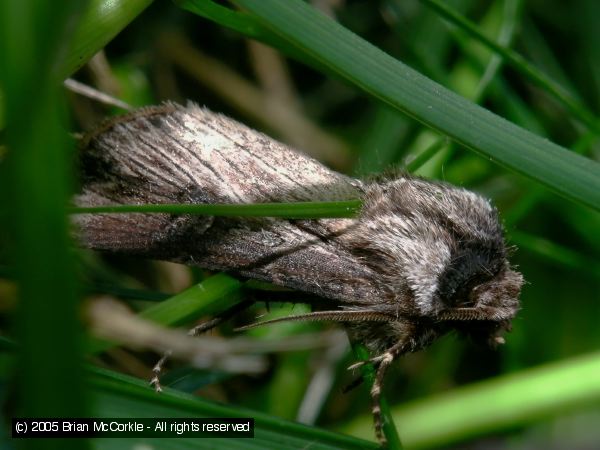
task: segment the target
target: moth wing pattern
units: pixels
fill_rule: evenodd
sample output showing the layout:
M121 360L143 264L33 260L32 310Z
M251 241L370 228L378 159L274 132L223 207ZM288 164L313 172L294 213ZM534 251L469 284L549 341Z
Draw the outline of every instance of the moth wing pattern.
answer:
M171 102L107 121L82 139L79 157L82 187L74 202L80 206L131 204L189 203L202 204L349 200L360 196L361 182L330 170L315 160L229 118L192 104L185 107ZM205 268L231 271L331 298L348 300L373 295L375 277L360 259L338 246L332 236L353 224L353 219L329 219L316 221L293 221L265 218L231 218L160 214L80 214L76 219L80 241L87 247L99 250L136 254L201 266Z

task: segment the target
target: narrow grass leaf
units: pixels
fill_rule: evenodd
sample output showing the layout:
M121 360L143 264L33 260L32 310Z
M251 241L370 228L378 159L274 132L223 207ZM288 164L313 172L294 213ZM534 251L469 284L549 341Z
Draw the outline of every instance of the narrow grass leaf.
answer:
M395 108L405 112L425 124L449 136L459 143L516 172L538 181L561 195L600 211L600 164L562 148L513 124L457 95L386 54L303 2L292 0L281 2L277 0L233 0L235 4L256 15L262 24L297 48L359 88Z
M567 410L598 403L600 399L600 353L595 353L558 362L485 381L393 408L392 413L395 421L402 425L402 435L405 446L412 449L448 446L475 436L507 429L540 419L562 414ZM342 431L355 435L364 435L371 425L368 417L364 416L345 426Z
M75 33L70 39L71 47L68 52L61 71L63 78L67 78L83 65L109 42L146 8L151 4L153 0L90 0Z
M219 404L167 388L159 395L144 382L128 376L97 368L91 368L89 381L95 403L93 415L99 417L189 417L197 418L212 417L251 417L255 419L255 437L251 439L220 439L164 438L160 440L161 448L186 450L201 449L266 449L289 450L304 448L324 450L344 449L353 450L373 450L379 447L374 443L285 420L247 409ZM93 441L97 450L129 449L148 441L141 439L100 439Z
M139 314L140 317L165 326L176 326L204 315L211 316L226 310L242 299L240 295L241 282L227 275L221 273L208 278L184 291L146 309ZM99 339L92 339L88 347L89 353L98 353L106 350L115 344Z
M0 206L10 212L6 223L18 285L19 303L15 326L19 347L19 361L17 377L19 390L14 408L16 414L28 417L80 417L86 415L81 363L82 354L75 271L69 248L65 204L70 194L69 141L64 131L65 119L59 72L66 40L77 20L82 2L74 1L48 2L39 0L23 2L0 2L0 84L4 91L4 110L6 114L5 140L8 150L0 165L0 194L3 198ZM87 449L86 440L69 441L34 439L21 441L21 449Z
M447 20L466 32L473 37L499 55L516 70L544 89L553 96L565 106L577 117L591 129L600 134L600 120L590 111L585 106L581 104L564 88L527 61L520 55L511 49L495 42L486 36L478 30L477 26L456 12L449 6L445 3L437 0L421 0L426 4L436 11Z
M122 205L91 207L80 207L70 208L69 212L73 214L92 213L158 213L181 214L194 214L233 217L278 217L294 219L352 217L356 215L361 205L360 200L349 200L347 201L320 202L270 203L248 204L166 204L142 205Z

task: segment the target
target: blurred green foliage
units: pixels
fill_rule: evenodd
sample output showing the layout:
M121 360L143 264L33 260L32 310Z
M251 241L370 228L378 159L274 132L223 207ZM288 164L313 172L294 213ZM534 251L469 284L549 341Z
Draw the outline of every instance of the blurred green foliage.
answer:
M67 161L71 154L64 130L87 130L107 115L121 112L67 92L71 124L63 123L59 81L103 47L74 77L137 106L169 100L191 100L227 114L314 155L339 171L366 176L399 167L466 187L492 198L504 219L509 240L516 246L512 261L528 280L522 295L522 308L503 347L495 351L449 336L422 352L401 359L386 379L386 396L405 448L460 446L464 448L590 448L600 444L600 374L598 350L600 343L600 215L597 211L600 149L597 133L600 104L600 4L594 0L560 1L499 1L451 0L443 4L452 10L441 15L438 1L407 0L325 0L308 2L349 30L426 77L543 138L546 142L499 125L477 109L440 91L430 113L408 95L404 104L396 93L412 84L388 86L382 80L403 82L393 70L383 76L382 61L400 68L338 28L302 25L313 13L292 0L275 6L269 1L233 0L246 10L234 11L229 3L201 0L178 2L195 15L169 2L133 2L92 0L84 14L77 7L52 10L45 2L24 2L30 10L14 8L16 1L2 4L0 75L5 128L0 135L8 156L0 150L0 309L3 333L21 345L18 370L4 345L0 367L4 414L85 414L84 393L89 397L88 412L97 416L257 415L257 448L297 448L308 444L331 448L369 447L362 441L330 434L321 429L335 429L371 440L368 391L360 387L344 395L340 390L353 379L345 369L353 360L346 346L336 353L320 346L273 355L269 371L257 377L209 373L173 361L181 377L173 386L230 404L231 410L172 390L160 396L117 371L148 379L157 355L94 343L93 349L107 351L95 359L112 370L104 373L92 368L86 390L81 387L79 353L84 346L77 330L74 282L79 281L88 293L119 295L135 310L160 323L180 323L194 314L222 311L240 298L271 299L272 293L191 268L67 251L64 203L70 187ZM258 342L277 342L330 327L293 323L248 332ZM462 21L451 20L454 13L468 20L481 35L518 56L510 65L478 40ZM233 442L169 441L170 448L232 448ZM95 448L124 448L133 441L92 441ZM252 322L262 305L233 319L236 324ZM303 419L320 427L302 427L278 418L295 420L301 410ZM156 305L157 293L178 293L182 295ZM586 157L565 156L550 141ZM256 37L281 51L249 41L244 36ZM234 336L231 325L224 324L218 334ZM445 108L452 104L461 108L451 117ZM529 142L536 153L529 154L521 140ZM566 106L551 84L569 99ZM279 306L272 311L282 315L291 311ZM359 49L354 61L343 56ZM469 115L473 121L452 122ZM326 30L329 40L317 39ZM539 76L553 81L539 84ZM175 307L182 297L186 307Z

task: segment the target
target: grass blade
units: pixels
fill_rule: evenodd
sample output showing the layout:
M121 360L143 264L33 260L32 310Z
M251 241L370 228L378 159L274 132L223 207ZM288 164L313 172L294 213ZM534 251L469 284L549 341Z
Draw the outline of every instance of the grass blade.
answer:
M153 0L90 0L74 36L70 39L71 47L63 64L62 73L63 78L67 78L83 65L97 52L109 42L147 7L151 4Z
M234 0L235 4L254 14L262 24L294 46L354 85L391 106L404 112L491 160L511 170L538 181L557 193L600 211L600 164L581 156L531 133L470 102L429 79L378 49L301 1L255 0Z
M572 112L576 117L597 133L600 133L600 121L595 115L577 101L566 89L539 70L520 55L511 49L495 42L479 31L476 26L464 17L459 14L446 4L436 0L421 0L444 18L466 32L473 37L499 55L516 70L527 77L546 91L552 95Z
M241 282L224 274L217 274L189 288L182 292L152 306L141 312L139 316L147 320L166 326L176 326L203 315L214 315L232 306L240 300L239 294L241 286ZM99 353L113 346L115 344L99 339L92 339L88 348L89 353Z
M450 392L393 408L392 414L396 422L402 424L403 440L408 448L435 448L442 445L447 446L476 435L505 429L541 418L564 413L569 408L592 404L600 399L600 354L596 353L559 362L455 389ZM370 418L366 416L344 427L344 431L354 435L364 435L371 425Z
M172 204L138 205L122 205L91 207L76 207L69 210L72 214L91 213L158 213L181 214L194 214L233 217L280 217L294 219L349 217L353 217L358 211L361 205L360 200L349 200L347 201L320 202L271 203L253 204Z
M41 0L22 2L0 2L0 81L5 97L7 155L0 163L0 193L4 198L0 206L10 212L6 217L19 289L19 310L15 325L19 343L18 402L15 414L31 417L85 417L86 404L84 395L81 360L82 352L75 272L69 246L65 205L70 194L69 141L64 129L65 121L59 69L65 49L65 38L77 22L81 1L48 2ZM87 449L86 440L33 439L22 441L21 449Z
M374 443L300 424L246 409L218 404L167 388L159 395L144 382L131 377L100 369L92 368L90 382L95 402L93 416L100 417L253 417L255 421L255 437L251 439L218 439L164 438L160 440L161 448L194 449L266 449L289 450L303 448L330 450L343 448L350 450L373 450L377 448ZM136 444L136 439L99 439L94 442L96 449L109 450L131 448ZM140 446L145 441L139 440Z

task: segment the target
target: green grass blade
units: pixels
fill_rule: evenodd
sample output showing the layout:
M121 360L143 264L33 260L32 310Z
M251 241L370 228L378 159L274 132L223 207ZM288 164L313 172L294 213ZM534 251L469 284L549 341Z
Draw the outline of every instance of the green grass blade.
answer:
M580 120L597 133L600 133L600 120L590 111L573 97L570 92L540 71L526 60L520 55L511 49L495 42L486 36L478 30L477 26L456 12L445 3L437 0L421 0L426 4L436 11L444 18L458 27L498 54L502 56L508 64L552 95L565 106Z
M358 175L364 175L381 172L395 162L404 150L403 146L411 129L413 122L408 119L397 111L390 108L385 105L379 105L373 119L359 145L360 153L354 168L354 173Z
M15 327L19 348L18 388L14 412L19 415L33 417L72 417L85 416L86 408L83 386L81 336L74 265L70 254L65 205L70 192L69 139L65 132L65 118L59 70L65 50L66 37L77 22L81 1L50 2L40 0L23 2L0 2L0 85L4 92L4 110L6 114L5 140L8 150L5 158L0 163L0 206L8 210L6 224L18 283L19 304ZM20 448L35 449L87 449L86 440L70 441L32 439L21 442Z
M230 28L252 38L268 40L271 33L255 20L253 16L240 11L236 11L224 6L218 4L210 0L199 2L190 2L182 0L174 0L179 6L193 13L211 20L219 24Z
M100 417L253 417L255 421L255 437L251 439L216 439L164 438L160 440L160 448L185 450L202 449L266 449L289 450L304 448L328 450L340 449L357 450L361 449L365 450L378 448L374 443L273 417L265 414L245 409L215 403L167 388L159 395L143 381L102 369L91 368L90 384L94 401L93 416ZM99 439L94 441L95 448L101 450L130 449L137 444L141 446L144 440L128 439Z
M240 294L241 282L224 274L217 274L189 288L184 291L150 307L141 312L139 316L147 320L166 326L176 326L203 315L212 316L227 309L241 300ZM115 345L104 340L92 339L88 348L89 353L99 353Z
M143 205L123 205L92 207L76 207L69 210L72 214L91 213L158 213L181 214L195 214L234 217L279 217L293 219L352 217L356 215L361 205L360 200L349 200L347 201L279 203L245 204L165 204Z
M504 214L504 222L507 229L511 228L520 220L524 217L537 205L539 201L545 197L545 192L540 186L535 186L525 192L525 194ZM579 137L572 147L572 151L580 154L584 154L590 151L594 144L598 139L597 135L591 132L589 132Z
M239 294L241 287L241 281L221 273L213 276L173 297L143 311L140 316L146 319L165 325L171 325L176 326L201 315L214 315L231 307L239 300Z
M554 415L562 414L569 409L597 403L600 399L600 354L596 353L563 361L474 384L391 409L394 420L402 426L402 437L406 448L434 448L452 444L480 434L503 430ZM364 435L371 425L369 418L365 416L344 427L344 431L354 435Z
M516 30L520 22L520 13L522 9L523 0L508 0L504 2L504 7L502 24L495 41L496 45L508 48L511 44L514 38ZM473 98L476 103L480 103L485 96L486 92L491 84L500 72L503 65L503 60L500 55L495 54L488 62L482 75Z
M455 94L391 57L301 1L255 0L234 0L235 4L256 15L263 25L297 48L359 88L397 109L405 112L425 124L449 136L457 142L510 169L538 181L559 194L600 211L600 164L558 146L515 125Z
M406 169L410 172L415 172L432 158L447 145L447 143L444 138L440 138L432 144L419 154L414 157L411 161L406 164Z
M69 39L71 46L63 65L61 73L64 78L68 77L83 65L109 42L147 7L151 4L153 0L90 0L75 34Z

